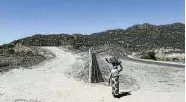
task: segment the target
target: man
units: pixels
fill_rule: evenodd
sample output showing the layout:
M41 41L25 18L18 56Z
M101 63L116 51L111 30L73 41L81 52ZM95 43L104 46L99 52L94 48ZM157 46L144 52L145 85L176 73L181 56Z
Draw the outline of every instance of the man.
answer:
M110 79L111 81L112 90L112 94L116 99L118 97L119 93L119 74L123 69L123 68L120 61L119 62L117 57L113 57L108 60L107 58L105 58L107 62L112 64L113 66L113 70L112 68L109 80L108 85L110 85ZM118 67L119 66L121 67Z

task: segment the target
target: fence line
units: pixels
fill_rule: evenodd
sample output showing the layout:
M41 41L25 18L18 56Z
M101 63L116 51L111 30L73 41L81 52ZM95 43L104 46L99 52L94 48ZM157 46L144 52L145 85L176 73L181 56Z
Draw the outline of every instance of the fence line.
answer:
M89 83L92 83L92 46L89 50L89 81L88 79Z
M88 79L89 83L94 83L103 82L104 81L102 75L101 70L100 70L96 55L98 53L104 52L110 49L102 50L104 51L95 52L94 54L92 46L89 50L89 78Z

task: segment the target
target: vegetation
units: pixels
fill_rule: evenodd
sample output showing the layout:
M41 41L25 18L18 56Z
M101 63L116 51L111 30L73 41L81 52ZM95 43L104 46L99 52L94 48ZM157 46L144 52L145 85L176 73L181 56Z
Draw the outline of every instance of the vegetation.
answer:
M149 59L156 60L155 53L154 51L149 51L151 52L147 52L147 53L142 55L141 58L142 59Z
M13 46L17 44L18 43L20 43L27 46L59 46L70 45L75 48L79 48L83 46L90 46L115 44L115 46L119 46L124 48L128 51L143 51L150 50L154 48L167 47L178 48L184 50L185 44L185 38L184 40L185 32L185 25L181 23L176 23L164 25L159 25L159 26L146 23L144 24L131 26L125 30L121 29L109 30L103 32L95 33L88 35L75 34L71 35L65 34L56 34L44 35L38 34L31 37L28 37L14 41L6 46Z
M27 51L21 50L20 52L16 52L15 49L17 47L15 47L4 45L5 46L1 46L0 51L0 73L2 72L6 72L12 69L21 67L30 68L32 67L30 66L36 65L43 61L47 59L44 54L51 54L39 48L35 47L27 47L32 51ZM33 53L35 52L39 52L41 51L45 53L42 54L38 53ZM25 49L24 47L20 47L20 48ZM52 53L51 55L53 55Z
M37 34L33 36L20 39L19 39L8 44L7 44L0 46L0 59L4 59L8 60L12 58L14 59L21 58L20 63L16 62L16 65L23 64L21 65L25 64L24 61L29 62L40 62L44 60L44 59L41 55L37 54L27 53L17 53L14 51L14 47L18 44L24 45L27 46L71 46L72 48L79 49L84 48L82 47L88 48L91 46L105 46L105 45L113 47L123 49L121 50L123 51L119 50L115 52L123 53L122 51L128 52L129 53L135 51L146 52L144 51L155 49L153 48L170 47L185 50L185 24L180 23L176 23L164 25L154 25L146 23L142 24L134 25L124 30L125 29L119 29L109 30L88 35L76 34L68 35L70 34L53 34L47 35ZM155 59L154 55L155 54L151 52L144 56L142 58ZM12 65L12 63L14 62L6 64L4 60L0 60L0 73L1 71L1 67L4 66ZM37 59L42 59L39 61L34 60L36 61L30 60L35 57ZM26 58L24 57L27 56Z

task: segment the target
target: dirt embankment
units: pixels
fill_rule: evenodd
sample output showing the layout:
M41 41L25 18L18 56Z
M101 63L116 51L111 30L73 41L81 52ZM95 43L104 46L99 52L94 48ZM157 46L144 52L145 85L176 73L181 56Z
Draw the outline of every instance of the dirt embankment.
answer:
M22 46L18 45L20 46L16 46L12 48L10 48L0 49L1 53L0 54L0 73L3 73L8 71L12 69L19 68L30 68L35 65L37 65L42 62L44 61L55 57L55 55L48 50L41 48L43 47L26 46Z

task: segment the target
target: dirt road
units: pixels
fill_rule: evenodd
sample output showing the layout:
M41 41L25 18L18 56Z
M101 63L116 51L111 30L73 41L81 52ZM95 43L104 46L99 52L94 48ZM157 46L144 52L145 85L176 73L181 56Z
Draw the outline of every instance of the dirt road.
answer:
M172 67L181 68L185 68L185 65L183 64L177 64L171 63L167 63L163 62L165 63L161 62L162 63L155 61L147 61L139 59L127 57L128 56L123 56L122 58L126 60L133 61L134 62L138 62L147 64L151 64L163 66Z
M184 70L177 70L171 69L173 78L174 80L171 81L180 80L177 85L177 82L175 82L174 88L170 87L169 88L175 89L168 92L168 90L160 90L166 87L163 83L154 83L162 78L158 76L158 73L153 73L149 80L150 71L143 71L146 66L136 63L131 66L131 62L126 62L122 63L127 67L123 69L126 71L121 74L127 74L134 78L138 81L139 89L133 90L124 88L120 90L124 92L128 91L132 91L131 95L122 97L123 98L117 99L113 98L111 94L111 88L103 85L97 84L87 84L83 82L78 82L71 78L67 78L64 74L65 70L71 67L77 60L77 55L65 51L56 47L46 47L50 50L57 56L54 59L46 61L32 69L15 69L0 76L0 102L101 102L99 101L108 102L184 102L184 82L180 83L185 79L182 79ZM142 67L137 70L134 70L135 66ZM163 71L168 71L166 70L160 70ZM156 87L155 90L152 89ZM154 84L155 86L151 86ZM159 89L159 91L156 90Z

